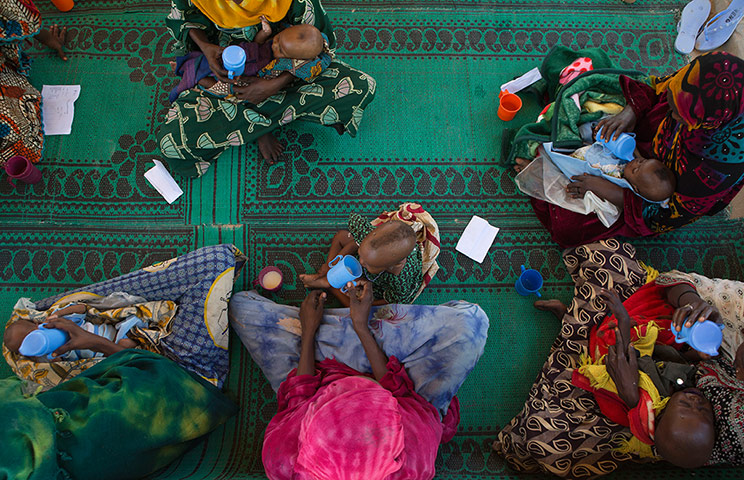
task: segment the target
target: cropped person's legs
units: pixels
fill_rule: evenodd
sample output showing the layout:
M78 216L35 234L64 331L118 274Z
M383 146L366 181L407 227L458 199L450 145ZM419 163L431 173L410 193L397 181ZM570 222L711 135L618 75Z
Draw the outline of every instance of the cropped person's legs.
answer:
M564 477L587 477L609 473L624 461L630 460L630 455L617 451L618 445L632 436L627 429L612 422L602 415L592 394L573 386L571 382L573 370L579 366L581 354L586 353L588 338L591 328L601 322L607 311L605 304L598 296L601 288L615 289L624 300L645 282L645 271L635 259L635 250L628 244L611 239L567 250L564 254L564 261L576 284L574 299L563 317L561 331L545 364L534 384L522 410L499 434L493 448L516 470L531 472L543 471Z
M373 309L370 321L371 331L387 355L397 357L404 365L418 392L444 413L451 400L483 352L488 328L488 318L479 306L465 302L451 302L440 306L390 305ZM275 390L298 363L300 348L300 327L297 308L276 304L252 292L239 292L230 302L230 321L242 341ZM347 309L328 309L316 337L316 359L333 358L362 372L370 372L371 368L349 318Z
M173 104L157 134L161 153L175 172L185 176L195 177L200 176L208 169L210 163L229 147L251 143L281 127L298 119L333 127L338 131L355 137L365 109L374 97L376 82L372 77L341 62L335 60L325 71L309 83L298 80L287 89L256 105L241 103L236 104L220 99L202 91L190 90L183 92Z

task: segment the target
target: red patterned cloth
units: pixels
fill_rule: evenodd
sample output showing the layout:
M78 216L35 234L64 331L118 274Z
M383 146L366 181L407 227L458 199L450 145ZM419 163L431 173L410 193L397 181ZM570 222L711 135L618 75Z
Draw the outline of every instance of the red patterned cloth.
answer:
M562 70L559 76L559 84L564 85L568 83L582 74L593 69L592 59L588 57L580 57Z

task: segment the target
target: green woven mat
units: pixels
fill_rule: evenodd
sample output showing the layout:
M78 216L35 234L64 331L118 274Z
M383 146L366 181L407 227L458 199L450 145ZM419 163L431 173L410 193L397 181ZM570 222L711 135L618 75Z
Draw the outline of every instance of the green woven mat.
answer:
M519 478L489 448L499 428L518 412L559 328L557 322L514 293L513 284L521 263L539 269L545 278L544 294L568 301L573 291L559 253L514 185L512 173L497 166L504 124L496 119L498 85L536 66L549 48L557 44L603 47L620 66L663 74L685 63L671 48L681 0L639 1L630 7L617 0L532 1L420 0L335 0L325 4L336 27L340 57L375 76L379 84L376 100L367 111L358 138L352 139L314 125L294 124L279 135L287 146L288 160L270 167L257 160L253 145L227 151L202 180L181 183L185 196L168 206L141 176L157 153L154 133L168 106L167 94L175 82L168 69L170 41L162 23L169 4L159 0L79 0L71 13L62 15L45 2L40 5L48 22L68 25L70 60L64 64L37 46L33 50L33 84L82 84L71 136L48 137L40 184L15 190L0 180L0 315L7 317L18 296L42 297L118 275L214 243L235 243L251 260L236 289L246 289L264 265L277 264L285 273L286 285L274 300L297 304L305 293L296 275L320 265L332 236L352 210L371 216L411 199L420 202L438 219L442 236L441 270L418 303L440 303L457 297L481 304L490 316L491 326L485 354L460 391L463 419L456 439L441 448L437 462L438 478ZM276 407L273 393L237 339L233 337L228 392L242 405L240 414L156 478L232 479L263 478L260 455L263 432ZM742 225L718 216L656 239L634 241L641 259L660 269L677 268L725 278L744 279ZM479 265L453 251L458 238L472 213L483 216L502 229L486 260ZM657 466L621 471L612 478L695 478L740 478L738 469L710 469L689 473ZM526 96L524 108L510 128L534 118L540 108ZM0 364L0 376L10 375L7 365Z

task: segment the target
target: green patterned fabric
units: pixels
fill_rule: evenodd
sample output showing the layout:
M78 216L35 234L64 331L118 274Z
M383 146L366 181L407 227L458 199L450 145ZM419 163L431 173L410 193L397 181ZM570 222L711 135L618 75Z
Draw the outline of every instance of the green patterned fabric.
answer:
M170 108L166 97L177 81L167 63L177 55L164 21L171 3L164 0L79 0L71 13L61 13L49 2L39 2L46 26L56 22L68 26L68 63L36 44L32 49L32 84L82 84L71 135L47 137L40 184L13 189L0 178L0 317L8 318L18 296L36 300L108 278L209 245L233 242L250 259L235 289L249 289L261 268L276 264L284 273L284 286L271 299L297 305L306 293L297 275L315 271L325 259L333 234L345 226L351 211L370 219L407 201L417 201L438 221L442 250L437 260L441 269L416 302L434 304L457 298L480 304L492 321L485 353L461 389L462 421L453 441L439 448L437 479L521 479L490 449L497 433L522 407L560 327L549 314L532 309L533 298L517 296L513 288L522 264L540 270L545 280L543 295L569 301L574 290L560 253L513 182L514 172L499 165L504 128L515 129L534 120L541 109L530 94L521 94L525 105L513 121L504 124L496 116L498 86L540 64L553 45L601 48L619 68L661 74L680 68L686 60L673 50L677 18L686 0L638 0L631 6L618 0L510 1L468 0L329 0L323 3L336 30L337 58L378 79L378 89L355 139L310 122L295 122L276 131L286 148L286 160L267 166L252 142L226 149L200 180L177 179L185 195L168 205L142 176L159 154L156 132ZM231 335L229 395L241 405L238 413L155 479L265 479L260 457L264 429L276 410L275 395L236 337ZM718 215L655 238L632 241L641 260L663 271L674 269L722 278L744 279L744 223ZM474 213L502 229L480 265L454 250L460 235ZM741 469L703 469L688 473L662 465L628 467L610 479L741 479ZM0 362L0 377L11 374Z
M355 137L366 107L374 97L377 83L371 76L340 61L333 61L322 73L309 82L297 80L286 89L256 105L236 101L228 97L222 99L200 90L188 90L181 93L169 110L158 134L161 154L168 160L171 170L187 177L202 176L217 157L228 148L251 143L261 136L300 119L321 124ZM180 45L189 46L188 28L200 28L213 38L217 32L214 25L204 19L204 15L184 0L175 0L167 24ZM327 36L332 49L335 45L335 37L326 13L319 0L295 0L286 18L292 24L308 23L315 26ZM215 40L222 44L248 38L243 28L232 38ZM227 32L219 31L219 37L225 37ZM181 18L177 22L173 17Z
M24 397L21 382L15 378L0 379L2 430L2 452L0 456L0 472L6 473L3 478L17 479L34 478L44 479L71 478L79 480L139 478L167 465L187 451L204 435L223 423L238 410L236 406L215 387L162 356L141 350L125 350L107 358L76 377L36 396Z
M376 299L383 299L389 303L412 303L423 281L423 266L421 249L417 244L406 259L406 263L401 271L397 276L385 271L375 274L371 274L363 267L363 275L373 284L373 294ZM359 214L351 213L348 222L348 230L358 244L375 228Z

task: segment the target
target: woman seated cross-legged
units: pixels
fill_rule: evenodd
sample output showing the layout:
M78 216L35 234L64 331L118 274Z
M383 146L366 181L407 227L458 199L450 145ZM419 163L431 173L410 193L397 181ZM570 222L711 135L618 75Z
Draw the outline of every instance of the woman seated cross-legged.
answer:
M566 196L581 199L589 192L614 205L620 212L619 218L607 228L595 214L584 215L536 198L531 200L535 213L561 247L566 248L616 236L636 237L656 235L684 226L704 216L717 214L732 201L744 184L744 76L744 60L724 52L712 52L701 55L679 70L661 78L615 69L605 53L595 48L573 51L566 47L556 47L547 57L541 68L552 107L539 122L524 126L516 135L510 156L516 163L515 170L524 169L535 156L538 145L545 142L569 151L582 146L581 128L596 123L594 132L589 134L593 141L599 130L605 142L623 133L636 134L635 160L622 174L631 181L630 168L635 174L648 159L658 159L674 176L673 194L666 202L649 201L601 176L587 174L574 176L566 188ZM585 62L590 70L580 74L571 70L574 61ZM650 172L651 182L659 184L659 177Z
M612 239L567 250L563 258L576 286L573 300L568 308L555 301L539 301L536 306L553 311L561 320L562 328L521 412L500 432L493 448L516 470L528 472L548 472L566 478L592 478L612 472L625 462L665 460L682 467L725 464L743 465L744 428L742 399L744 368L734 367L744 361L744 347L740 347L744 293L741 282L713 280L694 274L658 273L639 264L632 246ZM674 330L707 319L725 324L721 354L714 359L674 342Z
M333 58L336 42L333 28L320 0L278 0L270 2L241 2L234 0L171 0L171 10L165 24L176 40L177 49L185 53L201 51L210 71L219 82L208 89L199 87L182 91L174 101L158 134L160 149L172 170L181 175L193 177L201 176L218 156L229 147L256 142L262 158L273 164L281 155L283 147L273 134L278 128L299 119L331 127L341 134L356 135L365 109L374 97L376 85L375 79L361 71ZM241 76L231 80L222 62L222 52L225 47L243 42L252 42L262 30L262 19L276 35L273 41L274 55L280 50L289 48L286 34L279 41L283 29L305 24L313 26L324 35L326 42L322 52L313 59L279 58L270 63L272 74L267 76Z
M279 411L267 427L263 449L263 462L268 477L274 479L306 478L329 479L360 478L370 479L433 478L438 444L451 440L459 421L459 403L454 395L483 352L489 320L478 306L464 302L453 302L439 306L390 305L372 309L372 285L367 281L358 287L349 284L350 308L324 311L326 292L312 290L299 309L276 304L251 292L236 293L230 304L230 321L253 358L278 392Z

